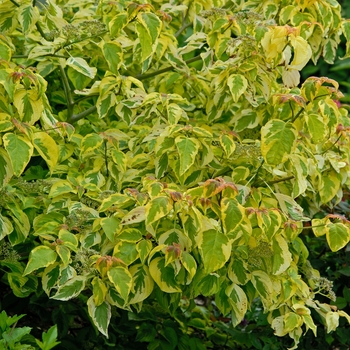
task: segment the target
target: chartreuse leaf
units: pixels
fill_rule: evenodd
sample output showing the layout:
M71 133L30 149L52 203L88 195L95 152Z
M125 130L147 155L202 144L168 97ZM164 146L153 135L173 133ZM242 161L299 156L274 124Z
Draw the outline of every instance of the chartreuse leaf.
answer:
M228 278L234 283L243 285L247 283L248 282L250 278L250 274L248 271L248 266L246 262L236 258L232 258L230 262L228 269Z
M350 228L342 223L338 222L340 223L329 223L326 228L326 238L329 246L332 251L335 252L339 250L345 246L350 240Z
M111 242L114 242L115 241L115 237L120 228L120 220L117 218L113 216L110 217L102 218L101 218L100 222L101 226L107 237Z
M86 277L82 276L74 276L59 287L57 293L53 296L52 297L53 299L65 301L76 297L84 290L86 281Z
M35 248L30 252L28 263L23 274L24 276L40 268L49 266L55 262L57 257L57 253L50 248L46 246L39 246Z
M233 327L237 326L242 320L244 317L247 311L248 306L248 302L247 297L244 291L236 284L232 284L232 285L226 288L225 292L229 299L232 308L231 315L231 320Z
M287 123L281 120L274 119L269 121L262 127L261 132L261 151L264 158L267 163L271 165L279 165L287 160L288 156L292 153L296 146L297 133L296 129L292 123Z
M108 338L108 327L110 322L111 316L111 308L110 304L105 301L99 305L95 305L94 300L94 296L92 296L87 300L88 310L89 314L94 324L100 332Z
M154 286L154 282L149 271L149 268L145 265L141 264L137 264L130 267L130 272L132 276L133 282L133 289L130 295L129 304L133 304L141 302L147 298L152 293Z
M33 134L33 142L34 146L37 151L46 162L50 169L52 171L55 167L58 161L59 154L59 150L57 145L53 138L46 133L44 132L37 132Z
M148 202L145 208L146 218L146 225L150 225L154 222L158 221L162 218L169 214L173 207L171 199L168 197L163 196L159 197L156 197L152 199L152 200Z
M115 288L122 298L126 301L128 297L133 286L133 278L131 274L128 270L128 269L122 266L111 267L107 272L107 275L109 279L113 284Z
M20 6L17 13L18 15L18 20L22 28L24 33L27 33L34 27L40 16L39 11L37 6L32 6L32 4L27 4Z
M198 242L198 246L203 260L204 268L205 272L208 274L221 268L229 259L231 255L231 247L232 245L228 238L223 234L213 229L199 233Z
M196 157L200 148L200 144L198 140L193 138L189 138L184 136L180 136L176 137L175 142L179 154L180 164L180 174L178 175L183 175L194 163L196 159Z
M0 41L0 58L1 56L4 60L9 61L11 60L12 52L11 48L7 45L4 42Z
M75 187L67 180L58 180L52 185L50 190L49 197L53 198L59 196L63 194L70 193L77 193L77 191Z
M63 243L65 246L72 250L76 252L78 248L78 244L79 244L77 236L65 229L61 229L59 232L58 237Z
M322 203L327 203L331 201L337 194L341 189L341 177L333 170L331 170L327 172L322 174L321 182L320 185L319 192L318 192L321 199Z
M165 266L165 258L161 257L157 257L152 260L149 266L150 273L153 279L157 284L162 291L166 293L172 293L181 292L181 290L177 283L175 279L175 271L171 265Z
M227 80L227 84L231 93L234 102L237 102L239 98L246 90L248 86L248 82L246 78L243 75L239 74L231 74Z
M149 57L151 56L153 52L152 45L152 39L150 35L144 26L138 22L136 24L136 30L139 40L141 48L142 55L141 57L142 61L144 61Z
M33 146L26 138L16 134L10 133L6 133L3 137L3 143L6 150L9 156L12 165L13 171L16 176L20 176L29 162L33 153Z

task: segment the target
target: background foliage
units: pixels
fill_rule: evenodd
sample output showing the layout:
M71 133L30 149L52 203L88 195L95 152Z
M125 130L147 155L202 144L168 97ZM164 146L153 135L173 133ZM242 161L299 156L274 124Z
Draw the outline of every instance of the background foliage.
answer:
M344 346L348 341L349 273L347 248L350 238L348 191L350 169L349 148L349 120L338 81L346 87L340 75L350 53L350 21L341 19L341 6L334 0L264 1L123 1L49 0L45 2L0 0L0 40L0 175L1 199L0 226L1 308L12 316L2 313L2 333L18 319L18 343L29 331L26 324L37 325L27 347L49 348L56 345L55 323L58 327L59 349L74 348L83 345L87 349L100 348L131 349L130 339L136 339L135 348L159 349L234 348L279 349L325 345ZM309 77L311 60L320 71L337 60L337 51L344 60L332 67L335 77ZM20 319L14 315L24 313L28 315Z

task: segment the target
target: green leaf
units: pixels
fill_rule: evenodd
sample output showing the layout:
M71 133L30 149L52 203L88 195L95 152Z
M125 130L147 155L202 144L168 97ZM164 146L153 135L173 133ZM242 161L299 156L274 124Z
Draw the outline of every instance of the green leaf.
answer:
M61 343L59 342L57 342L58 331L57 330L57 325L53 325L55 326L50 327L48 331L42 333L42 342L40 342L37 338L36 341L41 350L49 350L53 348L57 345Z
M183 136L180 136L176 137L175 142L179 154L180 162L180 171L179 176L183 175L195 162L196 161L196 157L200 148L200 144L198 140L193 138L188 138Z
M114 246L113 255L114 256L120 259L127 265L129 265L135 261L138 257L138 253L136 249L136 245L135 242L121 241Z
M44 132L37 132L33 134L33 142L34 146L37 151L46 162L49 167L51 171L53 171L58 161L59 155L59 151L58 147L56 143L51 136Z
M102 217L100 222L101 226L107 237L111 242L114 242L115 240L116 235L120 228L120 220L117 218L112 216L112 217L103 218Z
M331 223L327 225L326 230L326 238L329 246L332 251L335 252L339 250L345 246L350 240L350 228L342 223Z
M109 279L113 284L115 288L124 300L126 301L129 295L133 285L133 278L131 274L126 268L121 266L116 266L118 267L112 267L112 268L108 270L107 274Z
M118 74L119 70L123 63L123 52L122 48L120 44L114 41L108 41L110 42L105 42L102 47L103 53L108 65L110 71L114 73L114 74Z
M271 304L275 294L273 288L273 284L270 278L267 273L261 270L257 270L252 272L251 276L251 280L256 290L260 296L266 310L267 309L268 309Z
M108 338L108 327L110 322L111 316L111 308L110 304L105 301L100 305L98 306L95 305L93 296L92 296L87 300L88 310L89 314L94 324L100 332Z
M79 57L71 57L67 59L66 64L75 70L84 75L92 79L94 78L97 72L97 68L93 67L90 67L86 61L83 58Z
M59 279L60 275L60 267L59 263L54 263L45 268L45 269L42 275L42 283L43 289L48 296L50 296L50 292L51 290L56 284Z
M57 293L53 296L51 298L53 299L65 301L76 297L84 290L86 281L86 277L82 276L75 276L63 284L59 286Z
M24 276L40 268L45 267L46 267L52 264L56 261L57 255L55 251L54 251L50 248L46 246L39 246L35 248L30 252L28 263L23 274Z
M149 12L140 12L137 16L137 20L144 26L146 30L149 34L151 38L152 44L153 45L156 41L160 33L162 27L162 23L158 17L153 13Z
M20 176L29 162L32 156L33 152L33 147L31 143L24 137L11 133L6 133L3 137L4 146L9 156L12 165L13 171L16 176Z
M95 134L89 134L84 137L81 142L81 155L84 157L94 154L97 152L103 143L103 141L102 137L98 134L94 133Z
M223 234L217 231L212 229L207 231L201 232L198 238L198 246L203 260L204 268L205 272L208 274L217 270L221 268L229 259L231 255L231 248L232 244L227 237Z
M288 156L293 152L296 146L297 131L293 124L289 123L285 123L284 121L274 119L267 122L261 129L261 151L264 158L267 163L271 165L279 165L287 160Z
M193 256L186 251L182 251L181 256L180 258L184 268L186 269L189 274L190 278L190 281L194 277L197 271L197 263Z
M239 74L231 74L227 80L227 84L231 93L234 102L237 102L239 98L246 90L248 86L248 82L246 78L243 75Z

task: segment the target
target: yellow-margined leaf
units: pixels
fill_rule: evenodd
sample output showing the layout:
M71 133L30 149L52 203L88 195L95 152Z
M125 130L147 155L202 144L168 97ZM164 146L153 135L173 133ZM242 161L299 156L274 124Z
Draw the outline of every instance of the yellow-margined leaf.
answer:
M97 72L97 68L93 67L90 67L86 61L83 58L79 57L71 57L67 59L67 65L71 67L75 70L84 75L92 79L94 78Z
M149 225L159 220L169 214L170 212L173 208L172 200L168 197L163 196L161 197L156 197L152 199L152 200L148 202L145 208L146 212L146 225Z
M109 279L113 284L115 288L122 298L126 301L133 286L133 278L131 274L128 270L128 269L122 266L115 266L117 267L113 267L107 271L107 274Z
M232 245L229 239L223 234L215 230L211 229L200 233L198 240L198 245L202 259L203 259L204 269L207 274L215 271L221 268L229 259L231 255L231 247Z
M220 134L220 139L219 139L221 146L223 149L225 153L228 158L232 155L235 150L236 146L231 135L226 134L222 134L221 136Z
M110 31L111 37L115 37L119 35L120 31L127 25L128 21L128 17L127 13L120 13L118 14L112 18L108 25Z
M271 165L279 165L287 160L289 155L293 152L296 146L296 141L298 133L296 129L293 124L289 123L285 123L284 121L273 119L268 122L262 127L261 132L262 136L261 143L261 151L264 158L267 163Z
M94 304L97 306L101 305L105 300L106 299L107 291L107 287L105 283L98 277L95 277L92 281L91 283L93 288L93 296Z
M40 16L39 10L37 6L33 6L32 4L24 4L18 8L18 13L17 11L18 16L18 20L22 28L24 33L28 34L29 31L34 27Z
M232 308L231 315L231 320L233 327L237 326L242 320L244 317L247 311L248 303L247 297L244 291L236 284L232 284L232 285L226 288L225 292L229 299Z
M313 142L315 143L324 142L326 136L328 132L326 128L326 126L322 116L318 114L306 114L305 117L305 121L310 135Z
M280 235L276 235L273 239L272 244L273 255L272 257L273 263L272 267L273 271L273 274L278 275L282 273L288 269L292 261L292 257L288 247L288 245L285 239Z
M13 226L11 222L7 217L2 217L4 216L0 215L0 240L1 240L6 236L10 234L13 230Z
M43 111L44 106L43 102L40 98L40 96L38 92L34 90L28 90L23 89L15 91L14 99L13 103L17 110L20 117L21 121L32 125L39 120Z
M154 282L149 271L149 268L145 265L141 264L137 264L130 267L130 272L132 276L134 282L133 286L133 290L130 294L130 298L129 303L133 304L141 302L147 298L152 292L154 287Z
M35 248L30 252L28 263L23 274L24 275L26 275L40 268L49 266L49 265L54 263L55 262L57 257L57 253L50 248L46 246L39 246Z
M180 258L183 266L186 269L189 274L189 275L191 281L195 275L197 271L197 265L196 261L191 254L186 251L183 251Z
M196 159L196 157L200 148L200 142L196 139L192 138L188 138L184 136L178 136L175 140L176 146L179 154L180 164L180 171L179 176L183 175L194 163Z
M257 270L252 272L251 276L251 280L263 303L265 310L269 309L269 307L270 307L275 294L273 288L273 283L267 273L261 270Z
M33 147L31 143L24 137L11 133L6 133L3 137L4 146L9 156L12 165L13 171L16 176L20 176L29 162L33 153Z
M14 173L12 165L10 158L6 152L5 150L0 148L0 188L2 188L9 182L12 177Z
M224 231L226 234L231 233L234 231L241 222L245 213L244 210L243 206L240 205L237 200L234 199L224 198L221 201L221 218L223 225Z
M157 284L162 291L166 293L172 293L181 292L181 290L177 283L175 279L175 270L169 265L165 267L165 259L162 257L158 257L153 259L149 265L150 273L153 279Z
M119 70L123 63L123 51L121 46L118 42L112 41L107 42L103 43L102 48L103 54L107 62L110 71L114 73L114 74L118 74Z
M36 149L41 156L46 162L51 171L53 171L58 161L59 154L59 150L57 145L53 138L46 133L44 132L37 132L33 134L33 141L35 149Z
M239 98L246 90L248 86L248 82L246 78L243 75L239 74L231 74L227 80L227 84L231 93L234 102L237 102Z
M326 236L328 244L330 248L333 252L335 252L339 250L345 246L350 240L350 227L342 223L329 223L326 228Z
M108 327L110 322L111 316L111 308L110 304L105 301L101 304L99 306L95 305L94 300L94 296L91 296L88 300L87 302L88 310L90 316L93 322L99 331L108 338Z
M103 141L102 137L98 134L89 134L85 136L81 142L81 155L84 156L88 156L96 153L101 145L102 145Z

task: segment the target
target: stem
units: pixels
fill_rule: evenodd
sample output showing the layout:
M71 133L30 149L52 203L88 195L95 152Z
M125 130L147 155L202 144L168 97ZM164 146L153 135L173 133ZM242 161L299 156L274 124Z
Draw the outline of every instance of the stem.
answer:
M91 114L97 110L97 107L95 106L93 106L80 113L76 114L74 114L69 118L67 120L68 123L72 124L87 116Z
M169 66L151 73L145 74L140 74L135 77L139 80L142 80L150 78L167 72L175 70L175 67L171 66ZM187 64L198 61L201 59L201 56L199 55L185 61L186 65Z
M178 38L184 30L188 28L193 23L188 23L186 24L187 19L189 15L189 11L191 6L193 2L194 1L190 1L185 14L182 19L183 23L180 29L176 32L175 37L176 38Z
M60 58L70 58L70 56L61 55L51 54L46 54L40 57L47 57L45 56ZM13 55L12 58L27 58L30 56L26 55ZM82 57L85 58L90 58L88 57Z
M296 178L292 175L290 176L276 180L272 181L269 182L270 185L275 184L281 182L287 181Z
M334 145L335 147L335 145L340 139L342 135L341 133L336 140L331 146L321 153L321 155L325 154L326 152L330 150Z
M47 41L52 41L44 32L39 22L37 22L36 25L36 27L39 32L43 38Z
M301 108L295 116L295 117L292 118L291 122L293 123L300 115L304 110L304 108Z
M62 65L60 63L59 68L60 72L64 90L67 102L68 117L67 120L70 120L73 116L73 108L75 103L72 96L71 91L71 90L67 76L64 69Z
M12 2L15 6L20 7L20 3L19 5L15 0L10 0L10 2Z

